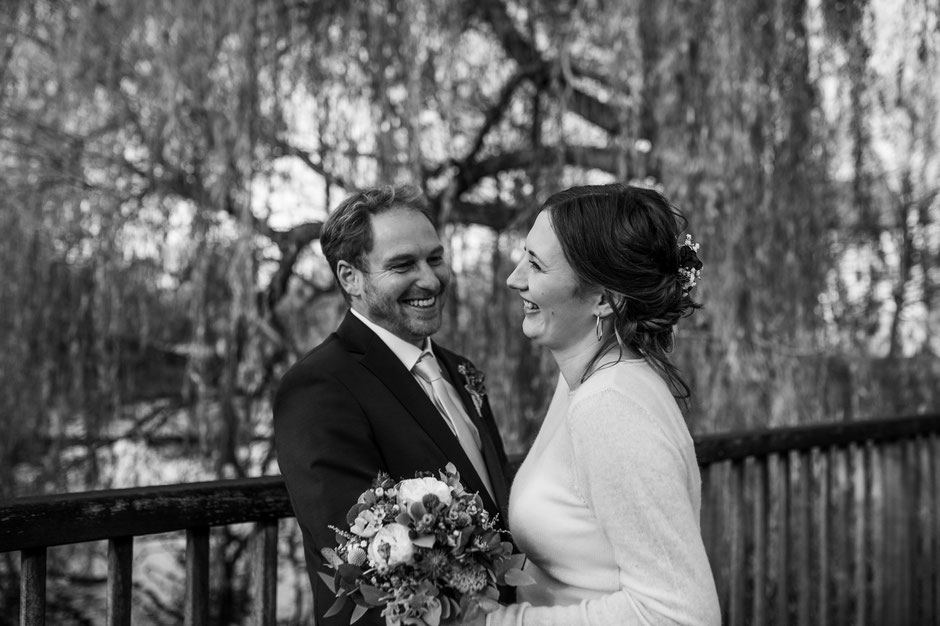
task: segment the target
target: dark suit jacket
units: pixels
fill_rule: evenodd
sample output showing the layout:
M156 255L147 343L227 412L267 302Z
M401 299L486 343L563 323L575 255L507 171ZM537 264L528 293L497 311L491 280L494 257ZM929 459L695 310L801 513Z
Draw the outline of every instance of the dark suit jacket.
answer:
M506 520L508 497L506 455L487 400L483 405L480 417L458 371L459 364L470 362L435 344L433 348L445 375L459 392L468 416L475 422L481 436L483 452L498 503L493 501L464 451L427 395L386 344L357 318L349 312L337 330L293 366L282 379L274 403L274 433L278 459L302 533L308 572L314 591L316 624L348 624L351 607L327 621L321 617L333 603L333 597L317 573L324 571L319 549L336 545L335 533L329 526L347 529L346 513L381 470L395 479L413 478L416 471L435 471L453 461L467 490L479 492L488 511ZM362 618L357 624L385 624L376 609Z

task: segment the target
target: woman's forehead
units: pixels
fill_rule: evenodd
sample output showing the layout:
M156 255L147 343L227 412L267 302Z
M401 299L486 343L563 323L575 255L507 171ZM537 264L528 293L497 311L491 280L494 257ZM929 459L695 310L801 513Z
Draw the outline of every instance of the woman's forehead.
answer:
M526 246L529 251L536 254L542 259L553 258L563 255L560 242L552 227L549 215L547 211L542 211L538 216L528 234L526 241Z

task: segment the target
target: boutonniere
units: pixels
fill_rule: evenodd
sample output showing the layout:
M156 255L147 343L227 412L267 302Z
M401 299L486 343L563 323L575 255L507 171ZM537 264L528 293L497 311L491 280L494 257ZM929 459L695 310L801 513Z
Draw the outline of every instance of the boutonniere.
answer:
M486 391L484 385L484 374L477 369L469 362L463 362L458 365L458 371L464 378L465 384L464 386L470 395L479 416L482 417L482 410L483 402L486 396Z

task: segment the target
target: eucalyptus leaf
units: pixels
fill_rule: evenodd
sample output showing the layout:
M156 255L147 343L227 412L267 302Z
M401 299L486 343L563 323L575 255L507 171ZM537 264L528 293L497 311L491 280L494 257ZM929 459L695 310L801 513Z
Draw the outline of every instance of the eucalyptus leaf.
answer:
M338 575L346 582L353 582L361 576L363 571L361 567L343 562L337 569Z
M346 603L347 599L345 595L338 597L331 606L328 611L324 614L324 618L332 617L334 615L338 614L342 610Z
M383 594L382 590L372 585L364 583L360 585L359 590L361 592L364 602L375 607L381 605Z
M535 584L536 581L530 575L519 569L514 568L507 571L505 575L505 583L508 585L517 587Z
M320 572L319 575L326 585L329 590L334 594L336 593L336 589L333 576L328 574L324 572Z
M359 605L357 605L353 611L350 620L350 625L354 623L364 616L369 609L366 607Z

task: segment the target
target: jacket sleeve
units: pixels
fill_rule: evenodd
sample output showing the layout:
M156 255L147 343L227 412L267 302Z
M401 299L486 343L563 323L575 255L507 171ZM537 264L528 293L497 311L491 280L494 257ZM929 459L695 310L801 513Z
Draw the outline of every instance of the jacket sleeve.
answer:
M274 435L280 470L285 479L295 514L303 535L308 570L315 597L315 614L321 616L332 605L333 597L318 575L322 569L321 548L336 546L336 535L330 526L346 529L346 513L384 466L366 415L353 393L337 378L307 371L305 376L293 371L286 376L276 396L274 407ZM352 607L348 606L346 610L329 620L320 619L317 624L348 624ZM385 624L375 609L357 623Z

